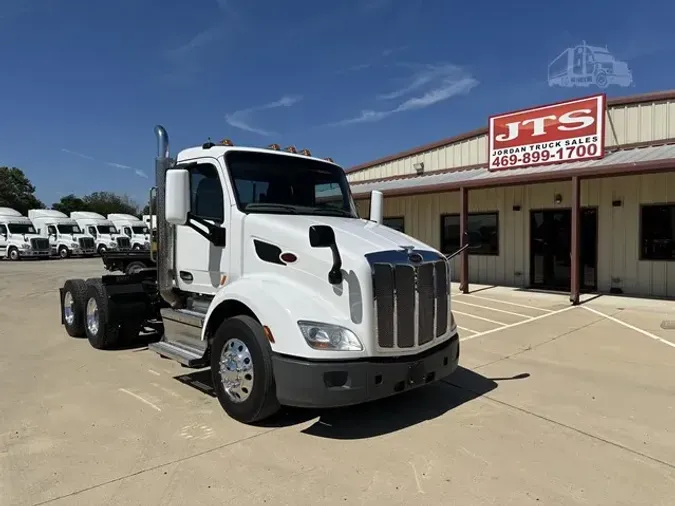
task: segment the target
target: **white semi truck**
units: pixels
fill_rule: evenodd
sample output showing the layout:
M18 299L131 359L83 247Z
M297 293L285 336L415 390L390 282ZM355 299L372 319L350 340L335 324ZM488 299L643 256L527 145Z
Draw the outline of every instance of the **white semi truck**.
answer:
M41 237L46 237L49 241L52 253L57 254L62 258L67 258L71 256L92 256L96 253L94 239L83 234L76 221L59 211L48 209L34 209L28 211L28 216Z
M131 243L132 250L150 250L150 232L148 226L136 216L126 214L115 213L107 215L107 219L113 222L119 233L128 237Z
M15 261L25 258L49 258L50 254L50 247L49 240L39 236L35 228L30 219L21 215L21 213L13 209L5 207L0 207L0 258L8 258Z
M382 224L382 194L374 191L369 220L359 218L343 168L329 161L287 150L235 147L229 142L189 148L170 158L167 132L157 125L156 189L157 238L156 267L125 275L107 275L97 279L69 279L60 290L61 320L70 336L86 337L94 348L110 348L137 335L141 326L158 328L162 337L148 348L187 367L209 367L219 403L231 417L246 424L272 416L283 405L305 407L340 407L382 398L437 381L456 370L459 357L459 337L451 310L449 261L441 252ZM318 196L332 186L336 197L328 202Z
M76 211L70 213L70 218L76 221L83 233L94 240L97 253L102 254L109 250L116 251L128 251L131 247L130 239L126 236L118 233L114 224L103 216L94 212Z

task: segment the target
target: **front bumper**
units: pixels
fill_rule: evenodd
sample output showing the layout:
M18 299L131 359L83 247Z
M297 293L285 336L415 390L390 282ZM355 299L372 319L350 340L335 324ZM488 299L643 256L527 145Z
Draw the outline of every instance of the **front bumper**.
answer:
M20 257L25 258L23 257L30 258L45 258L50 256L50 250L19 250Z
M381 358L377 357L347 361L313 361L278 355L272 356L278 401L283 405L310 408L332 408L358 404L384 398L434 382L448 376L457 369L459 357L459 337L456 333L451 339L418 355L390 358Z

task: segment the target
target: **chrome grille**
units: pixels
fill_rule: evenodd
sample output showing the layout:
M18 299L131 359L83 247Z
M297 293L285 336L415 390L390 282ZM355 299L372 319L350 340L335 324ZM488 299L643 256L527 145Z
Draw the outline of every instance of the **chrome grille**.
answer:
M379 347L391 349L402 348L410 348L427 344L446 333L448 329L449 289L449 274L447 260L429 252L425 252L422 262L416 263L407 260L408 254L400 261L379 262L380 258L384 259L383 253L375 254L370 257L372 270L376 338Z
M117 237L116 240L119 248L122 249L129 249L130 247L130 242L129 238L125 237Z
M50 248L49 240L45 238L31 238L30 240L31 248L35 250L43 250L41 251L49 250Z
M94 239L89 237L84 237L86 238L79 238L78 240L81 248L86 249L94 249L94 245L95 245Z

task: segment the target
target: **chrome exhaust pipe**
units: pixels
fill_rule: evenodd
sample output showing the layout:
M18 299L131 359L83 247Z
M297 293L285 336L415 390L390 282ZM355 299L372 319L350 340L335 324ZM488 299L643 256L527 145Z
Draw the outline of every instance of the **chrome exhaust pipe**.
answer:
M155 165L156 193L157 252L157 270L158 286L161 297L175 309L180 307L182 300L176 290L174 256L175 258L175 245L174 228L165 220L166 192L166 173L173 165L173 161L170 157L168 135L164 127L157 125L154 130L157 141L157 156Z

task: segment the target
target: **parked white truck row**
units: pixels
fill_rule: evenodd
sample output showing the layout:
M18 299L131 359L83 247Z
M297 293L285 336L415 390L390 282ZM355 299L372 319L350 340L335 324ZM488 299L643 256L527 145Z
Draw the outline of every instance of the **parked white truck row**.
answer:
M150 250L149 228L137 217L125 214L109 214L107 218L99 214L90 212L72 212L69 216L57 210L35 209L29 210L27 218L13 208L0 207L0 258L8 258L12 260L19 260L23 258L48 258L54 256L65 258L73 256L82 257L90 257L96 254L103 254L107 251Z
M150 251L156 266L126 274L68 280L60 290L61 322L70 336L87 337L93 348L112 348L137 337L141 329L155 328L159 339L148 348L187 367L210 367L214 389L225 412L240 422L253 423L273 415L283 405L307 407L335 407L356 404L397 394L443 379L457 369L460 344L451 306L449 261L440 251L382 224L382 193L372 192L370 220L358 215L343 168L332 162L290 149L235 147L230 143L210 143L183 150L172 160L164 127L155 127L158 145L152 215L156 216L157 248Z

